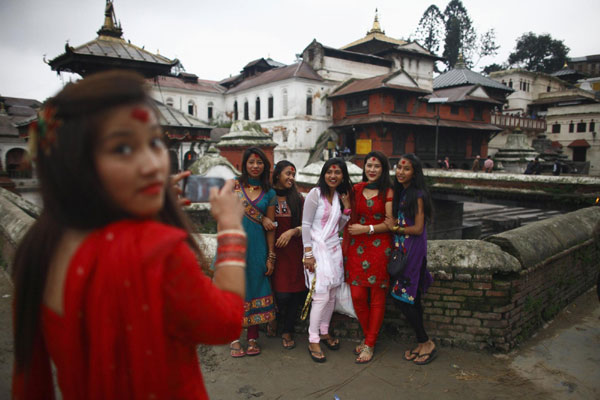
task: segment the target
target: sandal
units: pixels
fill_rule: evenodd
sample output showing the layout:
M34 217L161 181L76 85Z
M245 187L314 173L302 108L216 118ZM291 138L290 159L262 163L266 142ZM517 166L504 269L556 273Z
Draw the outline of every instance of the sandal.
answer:
M364 345L363 349L356 360L355 361L356 364L364 364L368 363L373 359L374 353L374 347L369 347L371 346Z
M321 351L317 351L313 350L312 351L310 347L307 348L312 359L312 360L318 363L322 363L326 362L326 358L323 352Z
M291 335L288 334L290 338L289 339L285 337L282 334L282 345L284 349L290 350L296 347L296 343L295 343L294 339L291 338Z
M249 339L248 342L248 346L246 352L247 356L255 356L260 354L261 353L261 349L258 345L255 339Z
M357 355L358 356L362 351L365 345L365 340L363 339L359 345L355 347L353 351L355 355Z
M266 324L266 336L269 337L276 337L277 329L277 323L274 319Z
M435 348L429 353L421 354L417 357L416 357L414 363L417 365L424 365L428 364L434 360L436 358L437 354L437 349ZM421 361L417 361L416 359L417 358L421 358L422 357L427 357L425 360Z
M406 350L403 358L407 361L413 361L419 356L419 352L414 349L410 350Z
M230 343L230 353L231 357L235 358L239 358L245 356L246 354L239 340L237 340ZM235 343L239 345L239 347L234 347Z
M322 337L319 341L323 343L331 350L337 350L340 348L340 344L339 339L335 338L332 338L332 337L328 335L328 336L324 338Z

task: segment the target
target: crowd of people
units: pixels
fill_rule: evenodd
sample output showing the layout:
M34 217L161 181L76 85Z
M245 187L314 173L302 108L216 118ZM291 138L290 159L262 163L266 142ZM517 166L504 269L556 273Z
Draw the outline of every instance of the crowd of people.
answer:
M404 359L422 366L436 359L437 348L424 329L422 299L433 279L427 268L427 222L432 216L431 200L420 160L413 154L402 155L390 180L390 162L384 154L375 151L364 156L362 182L352 184L344 159L334 157L324 163L316 186L303 198L295 184L296 168L290 161L279 161L272 170L268 157L257 147L244 151L241 176L210 192L211 213L217 222L217 249L212 266L213 278L207 277L208 258L193 240L176 184L190 173L169 176L169 157L158 119L158 113L142 77L130 72L103 72L69 85L46 103L29 136L37 169L45 208L19 245L14 260L15 305L14 326L15 363L13 379L13 399L54 399L52 363L63 399L128 399L207 398L194 345L201 344L229 344L232 358L260 355L259 325L266 324L268 335L280 334L282 346L290 351L296 347L294 333L301 307L310 301L308 353L316 363L327 361L322 344L332 351L341 349L340 339L331 336L330 323L340 289L346 284L365 339L352 349L361 365L373 359L389 293L415 332L417 345L405 351ZM394 276L388 275L388 258L394 248L407 255L404 270ZM245 344L239 339L243 328L247 330Z

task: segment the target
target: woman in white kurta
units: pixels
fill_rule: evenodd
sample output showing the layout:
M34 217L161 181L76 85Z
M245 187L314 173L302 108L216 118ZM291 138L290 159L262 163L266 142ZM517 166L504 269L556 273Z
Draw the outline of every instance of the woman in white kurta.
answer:
M316 273L316 282L312 300L309 329L309 351L312 358L315 362L325 362L326 358L320 347L321 339L330 350L337 350L340 342L329 335L329 325L335 304L335 296L337 289L344 280L342 251L340 243L339 234L350 218L350 199L348 192L352 186L346 166L343 160L336 158L327 161L323 166L317 186L308 193L304 203L302 227L302 234L304 249L304 262L307 288L309 288Z

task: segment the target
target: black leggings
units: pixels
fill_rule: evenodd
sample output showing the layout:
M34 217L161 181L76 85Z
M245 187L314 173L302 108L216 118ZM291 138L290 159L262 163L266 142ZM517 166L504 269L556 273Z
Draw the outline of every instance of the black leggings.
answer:
M294 328L296 320L297 320L300 308L304 303L307 293L308 292L295 292L291 293L283 292L276 292L275 295L277 307L277 320L282 321L281 330L282 333L294 333Z
M400 300L394 299L395 302L398 306L415 332L418 343L423 343L428 341L430 339L426 333L423 322L423 310L421 302L421 291L419 290L415 299L414 304L410 304Z

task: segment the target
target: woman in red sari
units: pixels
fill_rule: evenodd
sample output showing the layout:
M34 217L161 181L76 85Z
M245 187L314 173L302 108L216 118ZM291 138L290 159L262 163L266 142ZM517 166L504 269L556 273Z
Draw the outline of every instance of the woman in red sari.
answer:
M54 399L54 391L50 361L55 364L62 399L208 399L196 354L196 343L225 344L240 334L243 309L246 237L241 228L242 208L229 183L221 190L211 189L211 211L218 224L218 248L213 282L205 275L197 262L204 258L186 228L185 219L171 190L168 153L154 103L147 93L145 80L137 74L113 71L97 74L67 86L46 104L30 134L44 201L43 212L20 243L14 260L15 304L15 364L13 382L13 399Z
M373 357L374 347L383 321L389 277L387 270L388 257L391 251L391 240L388 227L385 222L392 217L392 208L393 192L391 188L388 158L380 152L374 151L364 157L363 182L354 185L352 218L347 227L348 235L344 235L346 281L350 286L353 305L365 337L364 341L355 348L356 363L368 363Z

